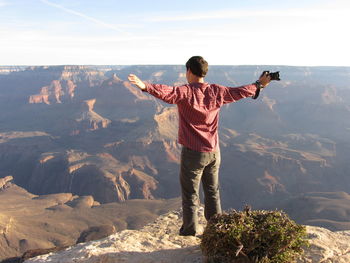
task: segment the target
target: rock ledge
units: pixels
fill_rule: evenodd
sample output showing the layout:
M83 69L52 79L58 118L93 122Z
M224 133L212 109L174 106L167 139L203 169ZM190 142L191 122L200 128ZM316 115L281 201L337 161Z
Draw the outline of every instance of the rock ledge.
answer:
M202 262L202 255L199 247L200 239L196 237L183 237L178 235L178 231L181 225L182 215L180 211L174 211L161 216L153 223L146 226L140 230L126 230L112 235L106 238L77 245L60 252L44 255L25 261L25 263L41 263L45 262L56 263L66 263L70 262L81 263L145 263L198 263ZM345 231L333 232L323 228L307 226L307 230L309 234L311 246L307 250L303 258L298 260L298 263L341 263L350 262L350 231ZM205 226L206 223L203 214L203 207L199 211L200 225Z

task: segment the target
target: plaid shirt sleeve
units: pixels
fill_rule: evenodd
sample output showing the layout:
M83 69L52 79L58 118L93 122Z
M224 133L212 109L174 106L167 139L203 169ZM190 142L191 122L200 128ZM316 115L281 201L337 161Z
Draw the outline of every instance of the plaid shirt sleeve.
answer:
M171 86L159 84L152 84L146 83L146 89L145 91L157 98L167 103L172 104L176 104L183 99L184 99L188 91L188 87L186 85L182 86Z
M225 104L229 103L234 102L247 97L251 97L255 95L257 88L255 84L249 84L251 85L246 85L238 87L227 87L221 86L220 90L221 96L220 95L221 101L220 105L221 104Z

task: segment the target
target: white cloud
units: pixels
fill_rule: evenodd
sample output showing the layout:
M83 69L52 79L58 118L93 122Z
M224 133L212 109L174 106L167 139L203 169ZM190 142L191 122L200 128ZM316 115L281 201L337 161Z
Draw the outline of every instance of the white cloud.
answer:
M0 7L2 7L8 5L9 5L9 3L3 0L0 0Z
M118 32L127 35L129 35L129 33L123 30L119 27L118 26L106 23L105 22L87 15L65 7L64 6L53 3L47 0L41 0L41 2L45 4L61 10L67 13L77 16L94 23L105 28L107 28Z

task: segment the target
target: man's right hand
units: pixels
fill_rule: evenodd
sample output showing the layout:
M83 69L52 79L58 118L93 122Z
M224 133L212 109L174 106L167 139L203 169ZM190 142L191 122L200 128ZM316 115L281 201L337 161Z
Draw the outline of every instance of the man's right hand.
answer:
M129 74L128 79L130 82L142 90L145 90L146 88L146 87L145 83L140 80L137 76L133 74Z

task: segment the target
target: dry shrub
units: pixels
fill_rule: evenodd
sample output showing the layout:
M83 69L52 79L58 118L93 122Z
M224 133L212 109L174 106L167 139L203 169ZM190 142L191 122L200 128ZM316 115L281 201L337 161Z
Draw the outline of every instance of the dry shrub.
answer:
M209 263L231 263L235 262L260 263L290 263L295 261L297 257L303 253L303 247L308 245L306 227L297 224L287 216L284 212L278 211L269 211L259 210L251 211L248 206L241 212L233 211L214 216L208 223L203 235L201 246L202 251Z

